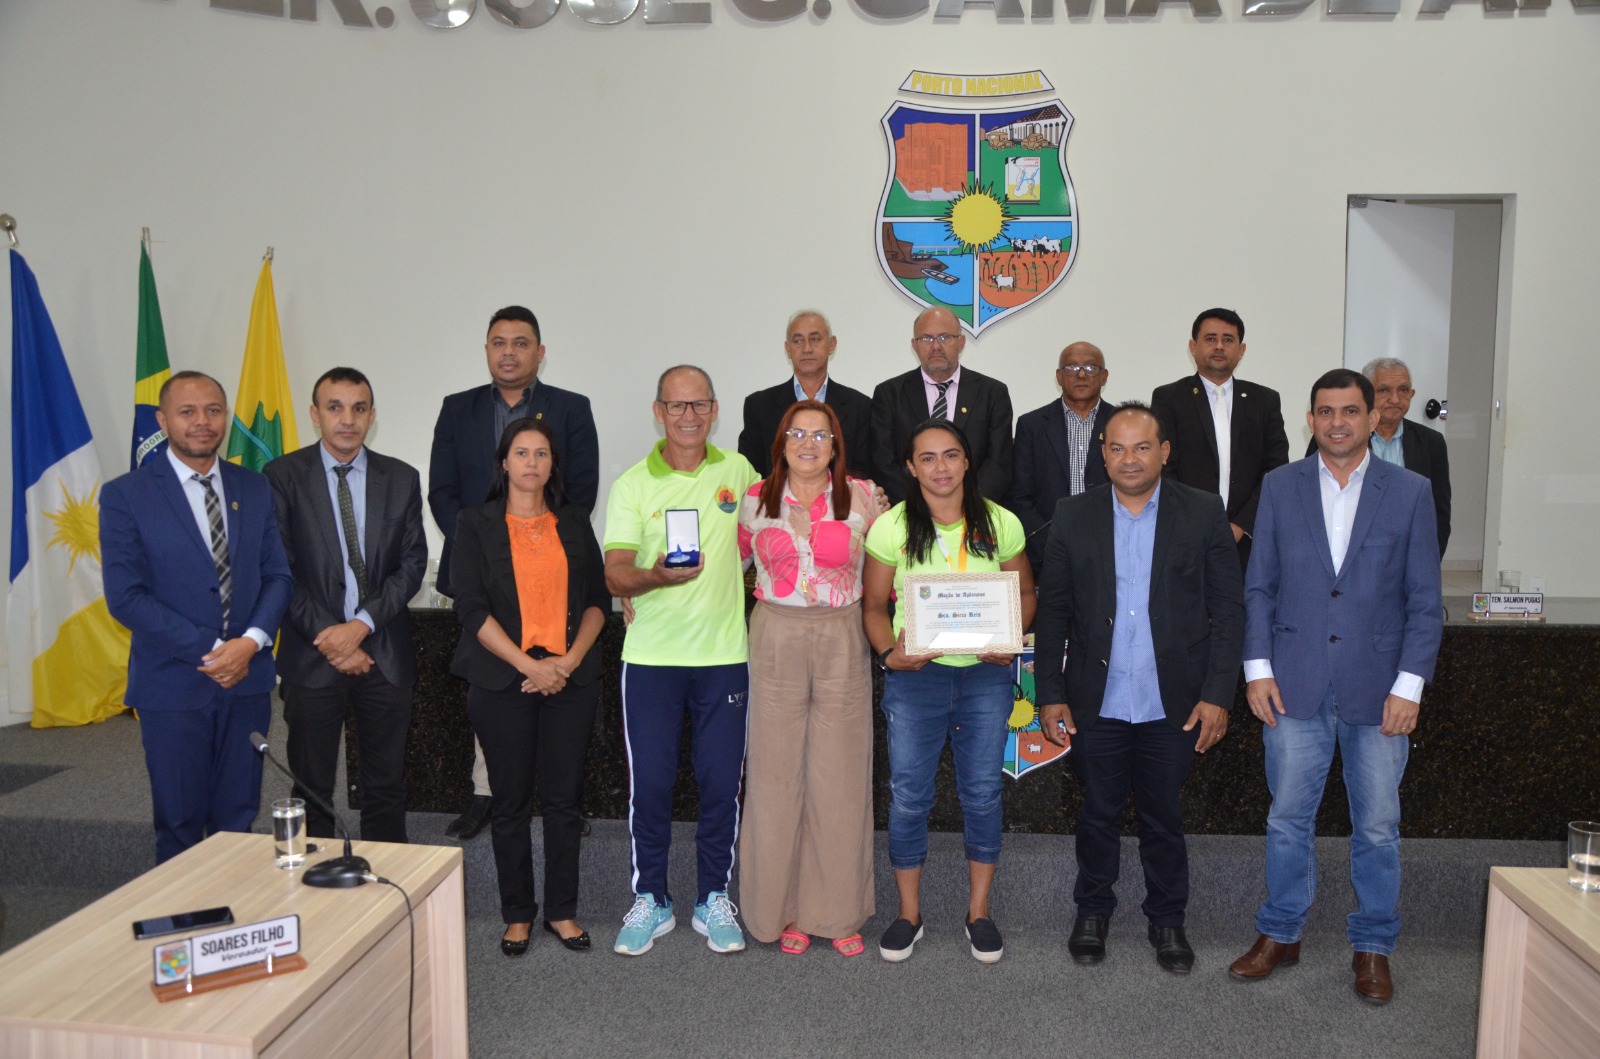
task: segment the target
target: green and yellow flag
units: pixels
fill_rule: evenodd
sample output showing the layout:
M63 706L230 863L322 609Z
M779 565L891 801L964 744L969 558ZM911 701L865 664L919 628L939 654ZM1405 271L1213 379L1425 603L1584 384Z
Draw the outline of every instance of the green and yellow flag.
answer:
M141 244L137 331L135 405L130 470L136 470L146 458L164 451L166 438L156 419L160 388L170 376L170 365L159 303L148 248L148 228Z
M240 383L235 397L234 414L227 453L228 460L258 472L271 460L299 447L292 400L284 360L271 274L270 249L260 272L253 300Z

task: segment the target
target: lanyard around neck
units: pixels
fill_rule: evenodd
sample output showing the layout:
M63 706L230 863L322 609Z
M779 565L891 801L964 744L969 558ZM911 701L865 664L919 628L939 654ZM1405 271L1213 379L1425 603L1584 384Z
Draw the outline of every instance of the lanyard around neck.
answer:
M963 572L967 571L968 553L965 540L965 523L964 518L961 525L962 536L957 561L952 561L952 555L942 532L936 524L935 529L936 541L949 569L955 572Z

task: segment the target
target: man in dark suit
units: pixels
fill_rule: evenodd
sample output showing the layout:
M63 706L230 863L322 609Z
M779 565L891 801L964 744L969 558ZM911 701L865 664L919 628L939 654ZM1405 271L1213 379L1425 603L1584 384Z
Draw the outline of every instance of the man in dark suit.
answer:
M273 460L263 470L273 489L278 525L296 585L282 633L278 664L282 676L289 764L302 783L323 801L332 802L340 740L347 711L354 713L359 748L362 839L391 842L406 842L404 759L417 669L408 602L421 585L427 560L418 471L406 464L368 449L364 442L376 418L370 381L357 369L341 367L325 372L314 385L310 415L322 441ZM307 830L312 837L334 836L336 822L311 798L307 798Z
M450 596L450 564L457 517L463 509L482 504L498 471L493 457L501 435L508 424L524 416L552 424L568 500L592 512L598 493L599 466L597 433L589 398L537 380L546 353L536 316L523 306L508 306L491 316L485 348L491 383L445 397L435 428L430 458L428 505L444 537L437 578L437 591ZM464 839L475 837L487 823L490 805L488 780L481 750L475 743L474 796L467 810L447 827L447 835Z
M1370 446L1375 457L1416 472L1430 481L1435 511L1439 552L1444 556L1451 530L1451 492L1447 443L1442 433L1426 425L1406 418L1414 394L1409 367L1400 359L1384 357L1368 361L1361 372L1373 385L1377 419ZM1306 449L1308 457L1317 450L1314 437Z
M1029 557L1037 579L1042 565L1049 526L1058 501L1109 481L1102 455L1105 423L1115 409L1100 397L1108 374L1101 349L1087 342L1075 342L1060 351L1055 379L1062 397L1017 418L1013 482L1006 504L1018 517L1026 531Z
M1003 503L1012 480L1012 403L1004 383L959 365L965 339L956 316L944 307L925 308L916 318L911 345L921 367L879 383L873 394L871 432L875 483L885 490L891 503L904 500L906 491L905 448L915 427L930 418L948 419L964 429L971 446L971 461L976 465L980 491L985 498Z
M870 437L871 401L865 394L831 378L828 370L838 342L826 317L819 311L804 308L790 317L784 347L793 369L793 378L775 386L752 393L744 400L743 427L738 439L738 450L764 479L772 471L772 449L782 417L794 402L805 399L819 400L832 408L841 422L849 474L862 479L872 478Z
M249 831L259 808L262 761L248 740L251 731L267 732L275 675L271 646L294 588L273 515L271 490L264 476L216 458L229 421L225 391L214 379L192 370L175 373L161 388L156 419L170 440L167 453L106 484L101 495L100 528L105 596L110 613L132 632L127 703L138 711L151 786L157 861L162 863L217 831Z
M1186 485L1222 495L1242 565L1247 562L1262 478L1267 472L1288 462L1288 445L1277 391L1236 377L1234 373L1245 352L1243 320L1232 309L1216 308L1201 312L1192 325L1189 349L1198 373L1155 389L1151 404L1173 449L1164 474Z
M1357 995L1368 1003L1386 1004L1394 992L1388 961L1400 929L1399 785L1407 761L1424 682L1432 677L1444 623L1433 499L1426 478L1371 456L1374 388L1363 375L1340 367L1314 383L1308 419L1319 453L1269 474L1263 484L1252 560L1247 573L1244 666L1250 710L1264 723L1265 773L1273 796L1267 824L1267 897L1256 916L1257 942L1229 968L1238 980L1256 980L1298 960L1302 931L1314 896L1315 820L1336 746L1340 754L1352 818L1351 883L1360 906L1347 920Z
M1195 752L1204 753L1225 735L1236 683L1243 632L1242 580L1225 514L1216 497L1160 477L1169 448L1156 417L1142 404L1131 402L1118 407L1108 421L1103 452L1111 483L1059 502L1051 526L1035 624L1037 697L1043 734L1061 746L1072 736L1072 757L1085 797L1077 828L1076 918L1068 950L1079 964L1102 960L1120 864L1121 823L1131 789L1139 824L1139 845L1145 880L1148 936L1163 970L1188 974L1195 958L1184 931L1189 885L1179 794ZM1070 643L1063 672L1063 644Z

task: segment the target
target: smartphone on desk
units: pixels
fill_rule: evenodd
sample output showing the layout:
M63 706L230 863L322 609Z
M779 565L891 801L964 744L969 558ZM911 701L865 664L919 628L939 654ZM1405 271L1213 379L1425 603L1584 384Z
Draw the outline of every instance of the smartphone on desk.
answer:
M132 924L135 940L141 940L176 933L201 930L229 925L235 921L230 907L223 906L209 909L181 913L136 921Z

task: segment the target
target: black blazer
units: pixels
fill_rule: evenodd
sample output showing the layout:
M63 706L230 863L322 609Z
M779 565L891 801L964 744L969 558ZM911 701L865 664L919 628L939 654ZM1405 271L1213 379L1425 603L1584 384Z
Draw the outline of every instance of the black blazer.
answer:
M451 571L454 533L461 510L482 505L497 474L493 456L498 443L493 402L501 399L491 383L445 397L434 431L429 467L428 505L445 539L436 584L443 594L454 596ZM598 495L599 464L597 431L588 397L540 382L533 389L529 415L552 424L559 456L564 490L570 502L592 512Z
M1439 553L1443 556L1450 536L1451 490L1446 439L1441 432L1424 424L1406 419L1401 437L1403 465L1428 479L1431 483L1436 519ZM1306 455L1310 456L1317 450L1314 437L1308 445Z
M1230 488L1227 509L1228 521L1252 533L1260 494L1261 481L1267 472L1288 462L1288 446L1278 393L1273 389L1235 377L1231 424ZM1198 374L1156 388L1150 401L1172 449L1164 473L1169 478L1206 492L1220 493L1218 458L1210 401Z
M745 400L743 410L743 427L738 439L738 450L764 479L772 472L771 450L783 416L795 401L792 378L781 384L751 393ZM829 377L825 393L825 402L838 416L844 436L847 470L854 477L868 479L872 477L872 451L870 443L871 401L865 394Z
M450 671L472 684L492 690L505 690L521 679L519 672L479 643L476 635L488 618L494 617L514 643L521 643L521 615L509 536L505 520L506 505L503 499L463 511L457 525L458 562L455 601L462 631ZM609 615L612 601L605 588L602 554L590 523L588 510L570 502L557 511L557 532L568 563L567 639L569 646L576 636L584 613L591 605ZM600 675L600 652L598 640L571 676L570 684L582 686L597 681Z
M1018 418L1014 451L1014 475L1006 506L1017 515L1027 536L1027 551L1037 579L1043 561L1049 526L1057 503L1071 494L1071 478L1063 404L1059 398ZM1084 491L1108 482L1109 478L1099 445L1103 444L1106 422L1116 408L1110 402L1100 400L1092 426L1093 442L1084 462Z
M967 434L982 496L1003 504L1012 481L1012 404L1005 384L963 366L951 420ZM878 384L872 398L873 482L884 488L891 502L904 501L909 479L904 468L903 452L913 429L929 418L926 394L920 367Z
M318 442L272 460L263 470L273 490L277 523L294 579L294 593L283 623L278 654L279 674L286 683L312 688L329 687L340 675L311 642L322 630L345 621L343 606L348 564L339 543L336 511L330 497ZM406 688L416 682L417 669L409 602L422 583L428 561L418 471L401 461L367 449L364 557L368 573L369 594L359 602L377 626L362 645L385 680Z
M1165 480L1161 485L1153 551L1148 610L1160 692L1168 722L1180 729L1199 700L1231 710L1240 666L1244 632L1243 582L1233 538L1217 496ZM1081 731L1099 716L1106 685L1113 626L1117 609L1112 487L1108 484L1059 502L1050 531L1034 626L1036 697L1040 705L1066 703ZM1070 641L1063 674L1063 644Z

